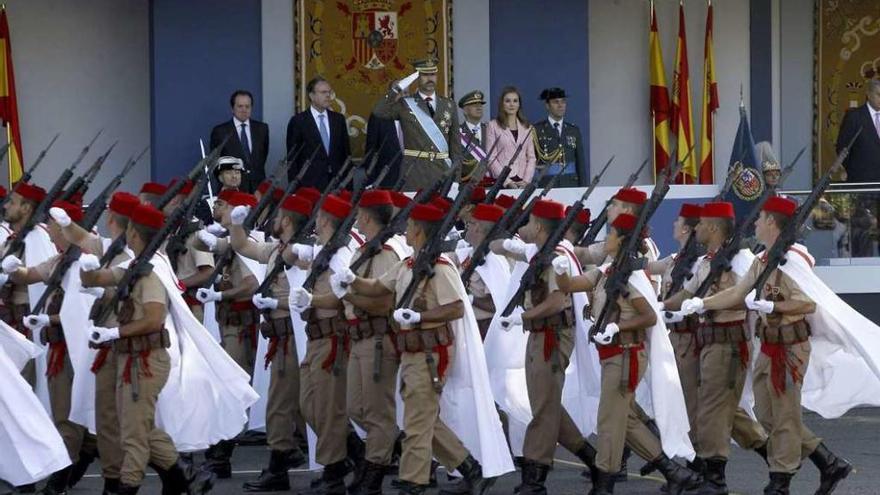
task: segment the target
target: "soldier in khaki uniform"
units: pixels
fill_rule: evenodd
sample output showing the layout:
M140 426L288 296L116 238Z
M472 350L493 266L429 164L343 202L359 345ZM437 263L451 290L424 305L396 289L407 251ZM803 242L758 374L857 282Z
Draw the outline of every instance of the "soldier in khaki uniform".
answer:
M682 312L686 314L734 308L745 302L747 308L759 312L760 320L757 331L761 342L761 350L754 367L755 413L769 435L767 446L770 480L763 493L771 495L788 495L791 478L799 468L803 458L808 456L820 470L820 490L816 493L830 493L839 481L847 476L852 468L847 461L831 453L817 437L803 424L801 414L801 388L810 357L809 325L803 317L815 311L816 303L801 290L796 282L778 268L771 273L767 283L761 290L761 300L756 300L755 294L749 292L757 279L767 266L765 256L758 256L745 276L733 286L705 299L691 298L682 302ZM772 246L797 209L797 203L784 197L771 197L765 204L755 225L757 238L764 246Z
M566 232L565 238L574 245L583 238L589 226L591 217L591 211L587 208L583 208L577 215L573 223ZM566 215L571 207L571 206L567 206L566 209Z
M433 185L461 154L462 148L460 143L458 119L455 102L436 93L438 67L435 60L430 59L413 63L419 74L417 92L411 96L404 96L405 88L400 88L394 85L383 98L376 103L372 113L381 118L400 121L404 149L401 173L409 175L402 190L413 191ZM422 117L433 122L445 142L440 143L440 150L418 119L415 112L419 112ZM412 109L407 100L415 106L416 110ZM408 171L413 167L417 168L412 172Z
M158 276L151 271L137 280L131 289L130 296L120 304L117 315L119 327L92 326L89 330L91 342L98 345L112 340L117 362L117 401L123 457L120 473L119 495L137 494L143 479L147 465L151 463L167 473L165 478L174 484L166 488L191 493L207 493L213 484L213 474L202 472L195 472L190 465L181 461L170 437L155 424L155 412L158 397L168 378L171 366L167 348L170 344L168 332L164 327L168 304L165 288ZM132 212L132 216L126 231L126 241L136 256L140 255L150 239L157 235L165 221L164 215L154 207L140 204ZM97 256L85 254L80 261L82 283L87 287L109 287L119 285L127 270L120 267L101 270ZM99 326L107 322L94 322Z
M261 319L251 299L259 284L256 278L244 262L230 248L228 239L219 239L205 230L197 232L197 239L194 245L196 249L215 253L221 256L229 258L218 278L214 287L199 288L195 295L201 304L216 302L216 318L220 333L222 347L238 365L250 375L254 367L257 342L257 327ZM213 219L225 228L229 225L229 210L236 206L256 207L257 199L250 194L231 189L225 189L219 193L214 205ZM222 440L208 449L205 453L206 462L202 467L210 470L222 479L231 477L231 458L235 445L235 440Z
M434 268L434 276L422 282L417 289L412 309L404 308L396 309L394 314L397 349L401 352L400 376L401 382L401 394L404 404L404 426L405 434L399 472L401 494L423 494L428 487L432 456L450 470L458 470L463 476L458 483L441 489L440 494L484 494L496 480L483 478L481 464L473 458L453 431L448 428L439 417L440 394L450 365L454 362L453 332L450 323L465 314L463 304L454 287L460 283L458 271L447 259L439 258ZM396 300L400 298L412 279L411 263L413 259L409 258L397 264L380 278L367 279L359 277L349 270L342 270L330 279L335 291L345 292L349 288L357 295L365 297L382 297L394 294ZM416 252L420 251L444 217L443 211L431 205L416 205L408 221L406 232L407 242ZM436 373L439 380L435 388L431 375ZM433 372L428 366L436 366Z
M254 305L268 313L260 328L261 334L271 342L265 358L265 366L272 365L266 416L267 442L271 451L268 469L264 469L258 479L244 484L245 491L284 491L290 489L287 469L304 464L306 460L295 439L297 420L300 413L300 370L288 303L289 285L286 274L282 270L270 283L271 297L262 297L259 293L253 296ZM249 239L242 225L248 213L247 207L235 207L230 213L230 244L237 253L266 264L269 271L278 262L283 262L277 258L288 248L293 236L307 220L312 210L312 202L293 194L283 201L273 221L273 235L280 241L270 242L257 242Z
M108 493L117 493L123 454L120 440L119 421L116 405L116 391L117 359L112 349L112 342L105 342L96 346L98 351L90 370L95 374L95 401L97 448L100 453L100 459L103 477L105 481L104 491ZM133 210L140 202L136 196L123 192L116 192L111 199L106 222L107 230L113 239L125 234ZM53 217L62 227L62 233L68 241L79 246L83 252L100 256L104 256L104 239L95 234L88 232L77 224L59 217L55 211L49 210ZM98 313L104 305L110 304L115 292L114 289L92 288L93 293L97 298L92 310L92 314ZM112 267L131 259L125 251L121 251L108 265ZM104 324L109 327L118 327L115 312L111 312Z
M482 340L485 340L490 324L495 314L496 310L492 296L482 276L475 270L472 274L466 286L472 297L472 305ZM468 244L475 248L483 242L486 236L492 228L504 214L504 210L496 205L478 204L472 209L466 224L466 228L464 237ZM469 255L467 259L458 260L459 265L463 268L467 267L472 261Z
M601 363L601 387L597 429L598 433L594 494L601 495L613 493L614 476L619 470L625 444L640 456L655 465L666 478L669 493L678 494L693 481L694 473L670 460L663 452L659 440L644 423L636 409L634 392L647 366L645 343L648 329L656 323L656 313L638 289L629 283L625 296L616 301L616 318L592 338L596 341ZM606 303L604 285L607 274L598 268L578 277L568 277L567 258L559 258L553 262L560 288L566 292L591 291L590 310L593 318L597 317ZM608 256L614 258L630 236L639 234L633 232L638 218L628 213L620 213L611 224L609 234L604 244Z

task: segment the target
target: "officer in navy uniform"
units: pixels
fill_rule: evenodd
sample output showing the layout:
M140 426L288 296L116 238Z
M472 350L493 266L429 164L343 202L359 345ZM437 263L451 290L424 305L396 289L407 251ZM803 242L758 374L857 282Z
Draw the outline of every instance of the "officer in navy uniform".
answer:
M569 187L586 186L589 178L584 155L584 147L580 129L575 125L564 120L566 109L566 94L564 89L556 87L542 90L539 98L544 101L548 114L548 118L534 123L534 139L537 159L536 176L549 164L554 164L551 174L556 174L563 161L565 165L556 187ZM542 186L549 180L550 174L543 181Z
M478 149L485 153L486 123L482 121L485 98L482 91L475 90L466 94L458 101L458 105L462 112L464 119L460 126L461 143L464 150L469 142L472 149ZM465 155L462 164L461 181L469 181L479 161L469 150Z

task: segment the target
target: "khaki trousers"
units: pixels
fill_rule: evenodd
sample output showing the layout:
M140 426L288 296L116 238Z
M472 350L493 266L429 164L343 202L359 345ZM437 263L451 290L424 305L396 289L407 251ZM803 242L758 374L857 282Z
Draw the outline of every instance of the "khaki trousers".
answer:
M325 466L344 460L347 455L348 418L346 412L346 370L347 356L343 356L341 373L337 377L332 371L332 339L328 337L309 341L305 358L300 366L302 386L300 398L300 406L306 422L310 425L317 435L317 440L315 458L317 462ZM335 352L345 353L341 340Z
M69 420L71 405L71 398L73 371L69 356L65 354L62 369L55 375L47 378L47 386L51 411L54 424L62 438L72 462L76 463L79 458L79 454L82 448L84 439L87 432L86 428Z
M736 415L746 376L746 369L741 364L741 359L745 359L748 366L748 356L741 356L738 343L713 343L702 347L700 354L700 368L699 407L697 425L697 455L703 458L729 458L730 442Z
M283 337L278 337L277 344L269 343L277 346L274 357L272 361L267 403L266 420L267 443L271 450L285 451L294 449L297 445L293 436L298 428L304 428L300 431L305 434L304 425L296 419L301 418L300 405L300 371L296 346L294 337L291 335Z
M692 443L696 448L698 441L698 426L697 415L699 398L698 393L700 382L700 356L696 344L696 338L693 333L681 332L670 332L669 337L672 344L683 393L690 427L689 436Z
M123 460L120 472L120 483L138 487L142 482L147 464L153 462L161 469L168 469L178 460L178 454L169 436L155 425L155 410L158 396L167 381L170 370L170 359L166 349L153 349L145 359L137 354L117 354L117 400L123 455ZM131 359L130 371L132 377L137 376L138 399L134 400L132 393L133 379L128 384L124 379L125 372L129 359Z
M645 425L639 417L635 409L634 393L627 388L621 388L622 377L629 374L629 370L623 370L624 356L621 354L601 360L601 388L597 429L598 433L596 463L597 467L606 474L619 472L624 446L628 445L642 458L649 461L655 460L662 452L660 441ZM639 381L646 370L647 359L646 352L641 350L637 352L638 370L637 374Z
M395 396L398 370L400 361L392 342L390 334L386 334L383 339L379 381L374 381L373 374L375 358L375 339L372 337L352 342L348 366L347 385L347 411L350 418L366 432L366 449L365 460L380 465L390 465L394 446L399 431L396 421L396 400Z
M119 479L121 466L123 459L123 451L120 438L120 427L116 401L117 355L109 348L104 364L95 373L96 388L95 397L97 442L103 477L107 479Z
M405 437L402 444L402 452L399 468L399 480L426 486L429 482L431 462L433 456L449 470L455 469L468 457L468 452L456 434L449 429L439 417L440 407L440 395L434 389L424 353L420 352L413 353L405 352L401 355L400 369L401 383L401 394L404 405L404 423ZM449 345L447 349L450 367L454 362L454 345ZM436 367L440 357L435 351L432 355ZM441 383L445 383L445 377L440 377Z
M242 326L220 325L221 345L224 349L236 363L252 377L255 361L255 348L251 342L249 330Z
M531 332L528 336L525 367L527 389L532 415L532 419L527 427L524 439L523 456L527 459L549 466L553 464L553 456L557 443L574 453L584 446L584 437L562 404L562 393L566 369L574 346L573 331L570 327L558 330L558 339L559 371L553 372L553 358L544 360L544 344L545 334L541 332Z

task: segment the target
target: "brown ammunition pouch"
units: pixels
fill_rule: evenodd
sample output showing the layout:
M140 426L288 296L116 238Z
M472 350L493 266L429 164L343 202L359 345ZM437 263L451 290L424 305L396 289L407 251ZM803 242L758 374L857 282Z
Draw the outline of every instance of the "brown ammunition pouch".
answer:
M637 346L645 342L647 338L647 329L641 328L643 329L620 331L612 338L611 346L617 346L630 347Z
M351 339L355 341L371 338L377 335L384 335L388 333L390 326L387 317L363 315L355 320L351 320L347 322L348 333Z
M40 332L40 340L42 344L56 344L65 341L63 331L61 325L49 325L42 328Z
M0 319L29 339L31 338L31 332L28 328L24 326L22 321L24 317L30 313L30 308L29 304L4 304L0 306Z
M115 353L130 354L140 354L157 349L164 349L170 347L170 337L167 329L164 328L158 332L132 337L124 337L113 341L113 349Z
M791 324L778 326L774 325L767 325L759 324L757 334L762 343L774 345L788 345L800 343L807 341L811 335L811 331L809 323L803 319Z
M669 330L673 333L694 333L694 331L700 327L700 323L698 315L689 315L682 321L677 323L673 323L668 325Z
M328 318L317 318L315 310L310 310L304 315L306 322L306 334L309 341L316 340L337 335L343 335L347 333L348 329L348 322L338 315Z
M259 313L250 300L244 301L222 302L217 305L217 314L216 318L219 325L226 327L236 327L240 326L249 327L259 322Z
M291 320L289 317L284 317L280 318L264 320L260 326L260 332L263 337L267 339L289 336L293 334L293 328Z
M731 322L719 322L707 321L700 324L696 333L697 337L697 344L699 348L718 343L727 343L736 344L747 341L748 337L743 319Z
M433 352L436 348L451 345L454 341L454 333L451 327L447 323L437 327L426 329L399 329L395 336L398 350L411 353L422 352Z
M527 319L523 319L523 331L528 332L543 331L548 328L553 329L570 328L574 326L576 322L573 308L569 307L560 312L545 318Z

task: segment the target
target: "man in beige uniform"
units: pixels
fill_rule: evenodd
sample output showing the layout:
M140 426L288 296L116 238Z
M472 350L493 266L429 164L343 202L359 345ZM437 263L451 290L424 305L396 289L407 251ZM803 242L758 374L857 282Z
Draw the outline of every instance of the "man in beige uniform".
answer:
M469 293L472 297L472 305L481 337L484 341L496 310L492 296L485 282L475 269L466 284ZM503 216L504 210L496 205L478 204L472 209L466 224L464 239L474 249L482 243L494 225ZM457 260L462 269L468 267L471 262L470 256L463 260Z
M220 333L222 347L238 365L250 375L254 367L257 342L257 327L260 321L260 316L253 304L251 299L259 284L256 278L244 262L230 248L228 239L219 239L205 230L199 230L194 245L195 249L215 253L223 257L229 257L217 279L214 287L202 287L197 290L196 297L201 304L216 302L216 318ZM231 189L225 189L219 193L214 204L213 219L225 228L229 226L229 210L236 206L256 207L257 199L252 195ZM202 467L213 472L221 479L231 478L231 458L235 445L235 440L222 440L205 451L206 462Z
M449 486L441 490L441 494L475 493L484 494L496 480L483 478L481 464L471 456L458 437L439 418L440 395L450 365L454 362L453 331L449 323L460 318L464 315L463 303L454 287L460 283L460 274L446 258L439 258L434 267L434 276L421 282L412 303L413 308L399 308L394 313L397 349L401 352L400 374L402 399L404 403L404 425L405 435L399 471L400 494L423 494L428 486L431 467L431 458L435 457L450 470L456 469L464 476L457 485ZM341 270L330 279L335 292L344 292L349 288L357 295L367 297L381 297L395 294L395 301L401 298L412 279L412 257L397 264L380 278L367 279L359 277L349 270ZM406 234L407 243L418 253L433 236L444 216L442 211L432 205L416 205L408 220ZM436 376L438 381L433 383L432 376Z
M190 493L207 493L213 484L213 474L194 471L190 465L182 462L169 436L155 424L155 412L158 397L168 378L171 367L170 358L166 349L170 344L168 330L164 328L168 304L165 288L158 276L151 271L135 281L127 299L121 301L118 311L118 327L93 326L89 329L91 342L98 345L112 340L117 362L117 401L123 457L120 473L119 495L137 494L144 477L147 465L151 462L168 473L166 479L173 480L173 489ZM164 215L154 207L140 204L133 211L126 233L127 243L136 256L140 255L150 240L158 234L165 221ZM118 285L125 275L126 268L100 269L98 257L84 254L80 261L82 283L86 287L102 286L109 287Z
M819 493L830 493L839 481L847 476L852 468L845 460L836 456L803 424L801 414L801 388L810 357L809 325L803 317L815 311L815 302L801 290L796 282L778 268L772 272L765 286L761 288L761 300L756 300L754 292L749 292L767 265L765 256L758 256L748 272L736 285L705 299L691 298L682 303L682 312L686 314L697 312L721 310L739 306L745 300L746 308L760 312L758 335L761 341L761 351L755 364L754 375L755 412L768 434L767 450L770 469L770 481L763 493L771 495L788 495L791 478L799 468L803 458L807 456L819 467L821 476ZM797 203L784 197L771 197L765 204L755 225L757 238L764 246L773 246L782 230L795 214Z
M253 300L259 310L262 304L268 313L260 328L261 334L271 342L265 358L265 366L272 364L266 415L267 442L271 451L268 469L264 469L258 479L244 484L245 491L283 491L291 489L286 471L307 461L295 440L296 419L300 411L300 370L288 303L289 285L286 273L282 271L270 281L271 298L255 294ZM295 195L284 199L273 221L273 233L279 242L257 242L249 239L242 226L248 212L247 207L235 207L230 213L230 244L237 253L266 264L268 273L277 262L284 262L277 258L288 248L293 236L306 221L311 213L312 205L309 201Z
M557 442L575 455L589 468L595 480L596 450L583 435L561 403L566 371L574 348L576 319L573 312L571 296L559 290L552 267L548 267L541 275L539 286L526 293L522 315L512 314L508 317L502 317L502 327L507 328L521 321L524 331L529 332L525 361L526 382L532 414L524 439L521 495L547 494L545 484L548 472L552 466ZM518 230L523 242L543 246L565 216L565 208L560 202L540 200L535 203L527 224ZM513 257L519 254L517 249L510 252L498 250L496 244L496 252ZM564 257L565 252L557 246L556 253ZM501 243L509 249L512 243Z
M120 441L119 422L116 405L116 391L117 359L112 350L112 342L105 342L96 346L98 353L90 369L95 375L95 405L97 446L105 482L105 492L117 493L123 455ZM63 218L66 212L53 210L49 211L55 221L62 226L62 233L67 241L80 247L84 253L90 253L100 257L104 255L104 239L97 235L89 232L67 218ZM140 202L136 196L123 192L116 192L111 199L106 222L107 229L112 239L124 236L132 211ZM91 314L99 314L104 305L110 304L115 293L115 289L91 288L90 290L97 298ZM131 259L125 251L122 251L109 262L110 268ZM118 326L115 312L110 312L107 320L101 323L109 328Z

